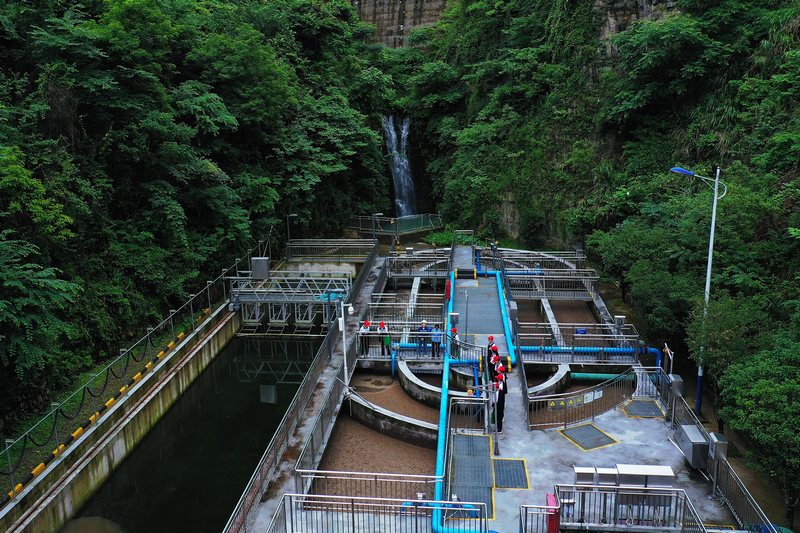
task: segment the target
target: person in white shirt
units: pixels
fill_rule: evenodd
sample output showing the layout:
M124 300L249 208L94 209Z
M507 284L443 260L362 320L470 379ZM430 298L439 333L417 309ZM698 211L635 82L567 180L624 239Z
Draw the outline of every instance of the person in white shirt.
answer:
M365 320L359 330L359 355L363 356L368 355L370 346L370 324L368 320Z

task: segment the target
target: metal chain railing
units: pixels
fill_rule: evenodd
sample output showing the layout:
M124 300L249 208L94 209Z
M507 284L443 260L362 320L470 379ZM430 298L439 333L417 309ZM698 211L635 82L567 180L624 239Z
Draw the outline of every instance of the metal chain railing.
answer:
M263 242L259 243L248 250L246 258L237 258L235 263L223 271L216 279L209 281L195 294L191 294L188 301L178 308L170 311L169 316L156 326L147 329L147 333L128 348L120 350L120 354L65 399L53 404L50 412L15 439L8 439L0 456L0 478L7 489L0 503L0 507L7 504L28 485L42 474L50 464L67 451L89 427L103 422L105 413L114 405L123 401L145 374L162 369L160 362L215 309L229 298L225 280L248 268L249 258L255 252L262 254Z

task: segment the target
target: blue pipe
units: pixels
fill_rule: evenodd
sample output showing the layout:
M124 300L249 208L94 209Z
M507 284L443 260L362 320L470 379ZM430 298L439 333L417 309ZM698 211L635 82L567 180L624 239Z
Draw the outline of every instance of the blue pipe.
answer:
M648 347L647 350L648 353L656 356L656 367L661 368L662 362L662 352L660 349L652 347Z
M506 271L506 275L511 276L529 275L540 276L544 275L544 270L538 270L534 269L529 271L509 270Z
M498 293L500 306L503 322L503 326L508 349L512 365L516 366L517 362L516 353L516 349L511 332L510 323L506 309L505 300L503 292L503 286L500 272L495 272Z
M447 409L449 394L450 348L451 343L448 342L444 359L441 400L440 402L439 419L437 438L437 450L435 475L442 479L436 483L434 499L441 502L444 497L443 491L444 487L445 451L447 424ZM444 518L441 508L434 508L432 515L432 528L435 533L450 533L452 528L444 528ZM446 325L445 330L449 335L450 329L449 318L453 308L453 300L455 292L455 272L450 272L450 295L448 305L448 313L445 321Z
M474 364L473 365L473 369L474 383L476 388L474 392L475 397L480 397L480 393L478 389L480 384L480 381L478 371L478 364L476 363Z
M521 346L520 350L524 352L555 353L598 353L621 354L630 354L637 353L638 349L634 348L602 347L577 347L547 346Z
M650 347L643 349L628 347L630 348L608 347L575 347L547 346L522 346L518 349L522 352L555 353L598 353L621 354L647 353L657 356L657 362L661 363L661 351L656 348Z
M396 376L396 350L391 350L391 371L393 380Z

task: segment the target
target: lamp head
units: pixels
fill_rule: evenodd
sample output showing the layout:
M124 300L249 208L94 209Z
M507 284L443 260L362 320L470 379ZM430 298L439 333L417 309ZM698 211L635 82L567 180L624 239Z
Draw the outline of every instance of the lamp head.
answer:
M670 169L670 171L677 174L689 175L690 176L695 176L695 172L685 169L681 167L674 167Z
M352 315L355 311L354 307L351 303L348 308L348 314L350 314Z
M384 213L375 213L373 216L377 217L382 216L384 216Z
M287 218L294 218L298 216L296 213L290 213L292 214L287 214Z

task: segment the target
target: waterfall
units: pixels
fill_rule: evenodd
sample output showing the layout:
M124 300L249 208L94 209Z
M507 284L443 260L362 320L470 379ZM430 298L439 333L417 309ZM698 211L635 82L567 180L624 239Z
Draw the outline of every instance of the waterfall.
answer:
M408 117L404 118L400 127L398 145L398 132L393 115L384 116L384 130L386 138L386 144L390 157L390 166L395 195L395 206L397 216L405 216L415 214L415 207L416 193L410 170L410 166L407 154L407 145L410 122Z

